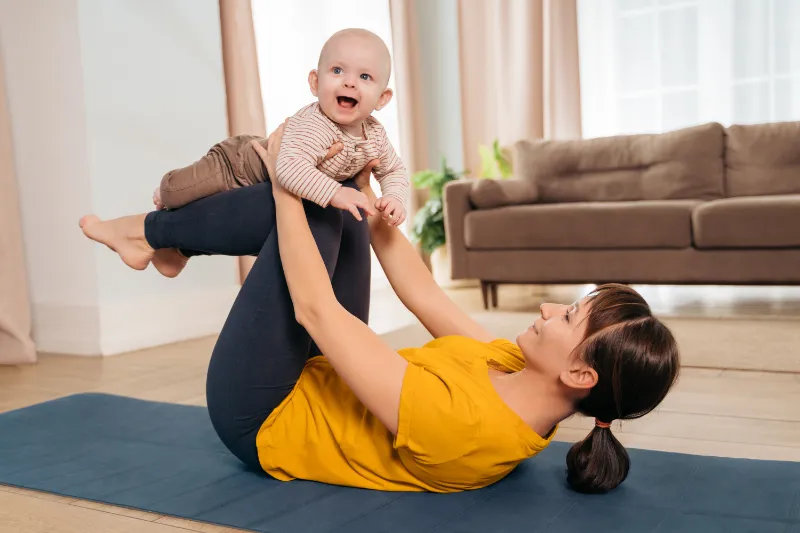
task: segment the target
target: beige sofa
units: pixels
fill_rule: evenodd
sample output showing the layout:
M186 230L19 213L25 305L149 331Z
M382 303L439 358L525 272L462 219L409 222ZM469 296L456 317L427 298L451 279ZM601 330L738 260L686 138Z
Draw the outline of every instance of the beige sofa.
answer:
M662 134L622 136L572 141L520 141L513 147L514 180L458 180L445 187L445 229L453 279L480 279L486 307L490 290L496 307L496 284L513 283L549 284L614 282L660 284L800 284L800 121L724 128L717 122Z

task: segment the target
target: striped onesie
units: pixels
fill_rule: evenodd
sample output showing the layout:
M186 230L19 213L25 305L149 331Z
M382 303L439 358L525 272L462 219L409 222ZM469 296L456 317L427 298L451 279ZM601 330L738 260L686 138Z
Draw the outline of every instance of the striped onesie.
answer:
M355 137L344 131L326 116L316 102L303 108L290 118L285 130L277 162L277 170L282 186L291 192L324 207L328 206L336 193L342 186L340 182L353 177L372 159L379 159L379 164L373 168L373 174L379 182L382 196L396 198L403 206L408 202L409 186L404 165L395 152L382 125L372 115L363 122L363 138ZM262 162L249 141L255 139L266 148L266 139L249 135L241 135L224 140L211 148L206 156L189 166L168 172L161 180L161 201L166 208L177 208L204 197L233 188L264 182L268 177ZM337 142L342 142L345 148L329 160L323 160L330 147Z

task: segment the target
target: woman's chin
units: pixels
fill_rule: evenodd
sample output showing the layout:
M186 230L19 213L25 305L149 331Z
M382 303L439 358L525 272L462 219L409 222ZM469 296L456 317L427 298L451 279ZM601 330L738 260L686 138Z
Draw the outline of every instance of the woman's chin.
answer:
M528 328L517 335L515 341L518 346L520 346L523 344L530 344L531 342L535 342L534 337L538 336L533 328Z

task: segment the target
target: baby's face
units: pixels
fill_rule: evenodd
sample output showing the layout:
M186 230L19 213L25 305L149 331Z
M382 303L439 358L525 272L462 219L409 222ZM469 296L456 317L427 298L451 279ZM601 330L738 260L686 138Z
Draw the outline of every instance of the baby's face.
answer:
M375 109L380 109L387 104L391 97L391 91L386 89L390 71L390 60L386 49L372 39L356 35L344 35L327 44L320 61L319 70L312 72L309 78L312 92L317 97L324 113L333 121L346 126L358 124L369 116Z

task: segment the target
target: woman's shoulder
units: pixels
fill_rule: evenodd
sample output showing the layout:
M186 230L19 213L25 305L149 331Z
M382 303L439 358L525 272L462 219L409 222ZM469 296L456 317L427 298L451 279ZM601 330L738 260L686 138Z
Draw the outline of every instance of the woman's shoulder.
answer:
M507 372L515 372L524 369L524 359L521 349L513 342L507 339L499 337L489 342L482 341L469 337L458 335L450 335L431 340L421 348L428 350L440 350L448 353L460 359L472 360L476 359L484 360L491 366L499 367L498 369Z
M426 348L441 348L448 349L454 347L461 347L470 348L477 351L486 350L490 350L492 346L496 343L498 339L493 340L490 342L481 341L471 337L460 335L447 335L441 337L435 338L427 342L424 346Z
M399 353L410 362L423 363L429 362L440 365L462 360L467 361L479 359L483 359L487 352L488 344L468 337L457 335L450 335L432 339L419 347L400 349Z

